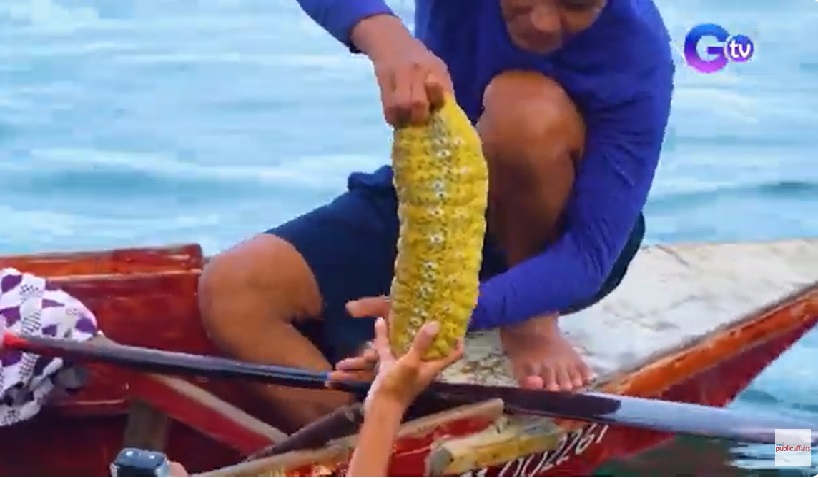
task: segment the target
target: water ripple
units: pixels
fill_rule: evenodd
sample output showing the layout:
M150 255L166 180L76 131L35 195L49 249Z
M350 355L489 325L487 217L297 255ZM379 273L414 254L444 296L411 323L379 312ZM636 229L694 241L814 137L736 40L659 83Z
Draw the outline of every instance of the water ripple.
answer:
M388 159L390 132L383 122L370 64L362 57L353 57L309 20L292 0L0 0L0 178L0 213L5 224L0 246L6 253L194 241L212 253L326 201L344 188L349 170L372 170ZM654 188L647 208L648 241L746 240L818 235L818 169L816 165L818 110L818 43L813 41L818 12L814 0L721 2L656 0L670 28L679 63L673 111ZM737 402L736 407L763 407L818 415L818 378L808 365L818 349L818 335L812 333L768 368ZM701 75L684 65L678 52L689 27L712 21L753 38L758 52L751 62L711 75ZM762 468L766 458L756 447L737 447L738 463L745 468ZM402 18L412 18L412 0L390 0Z

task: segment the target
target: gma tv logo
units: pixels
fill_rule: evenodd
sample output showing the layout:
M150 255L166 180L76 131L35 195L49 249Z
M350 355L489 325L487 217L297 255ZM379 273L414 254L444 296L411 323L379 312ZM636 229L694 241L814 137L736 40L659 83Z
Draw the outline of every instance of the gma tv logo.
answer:
M753 42L748 36L741 34L732 35L720 25L708 23L697 25L689 31L685 38L683 50L686 63L701 73L714 73L720 71L730 63L746 63L755 55L755 46ZM699 51L700 44L706 44L703 56Z

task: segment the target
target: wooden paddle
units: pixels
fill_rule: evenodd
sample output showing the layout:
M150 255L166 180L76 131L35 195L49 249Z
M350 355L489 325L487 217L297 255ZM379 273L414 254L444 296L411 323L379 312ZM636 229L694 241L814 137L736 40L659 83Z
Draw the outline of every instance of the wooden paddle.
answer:
M109 363L137 369L146 372L198 376L214 378L245 379L299 388L322 389L327 387L328 374L292 368L242 362L225 358L159 350L118 344L110 341L98 342L81 342L42 336L19 335L5 330L3 338L3 347L50 356L57 356L85 362ZM364 382L348 382L335 388L354 393L365 393L370 384Z
M434 383L425 393L423 398L441 399L461 403L475 402L493 398L501 398L510 412L650 429L656 431L758 443L775 443L775 429L812 429L813 443L818 442L817 423L808 423L779 415L766 417L715 407L593 392L575 393L529 390L512 387L494 387L466 384ZM328 373L250 363L223 358L157 350L117 344L110 342L98 343L78 342L47 337L19 336L6 331L3 337L3 347L50 356L57 356L88 362L105 362L138 369L146 372L200 376L217 378L250 380L300 388L322 389L328 387ZM333 388L354 393L365 393L370 384L363 382L333 383Z

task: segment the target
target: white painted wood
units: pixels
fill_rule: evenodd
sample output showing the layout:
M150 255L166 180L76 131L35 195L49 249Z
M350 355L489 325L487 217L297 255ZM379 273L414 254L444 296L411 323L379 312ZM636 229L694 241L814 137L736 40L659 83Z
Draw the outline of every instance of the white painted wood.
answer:
M635 258L625 279L618 289L593 307L560 319L561 327L597 374L603 378L617 372L630 370L717 330L740 321L805 287L818 283L818 238L760 243L690 244L646 247ZM451 382L467 382L491 385L515 385L507 360L502 353L496 331L471 334L467 339L466 357L445 372L443 380Z

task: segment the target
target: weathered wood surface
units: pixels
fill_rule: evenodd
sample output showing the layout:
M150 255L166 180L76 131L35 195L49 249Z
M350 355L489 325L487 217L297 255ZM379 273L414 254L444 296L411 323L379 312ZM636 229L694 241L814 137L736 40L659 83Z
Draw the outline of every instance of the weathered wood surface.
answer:
M559 319L561 326L603 382L614 375L635 369L653 360L710 334L752 317L765 308L798 291L818 282L818 238L764 243L720 243L646 247L635 258L625 279L618 289L592 308ZM466 357L445 372L444 381L513 386L514 380L507 361L502 354L497 331L472 334L467 338Z

